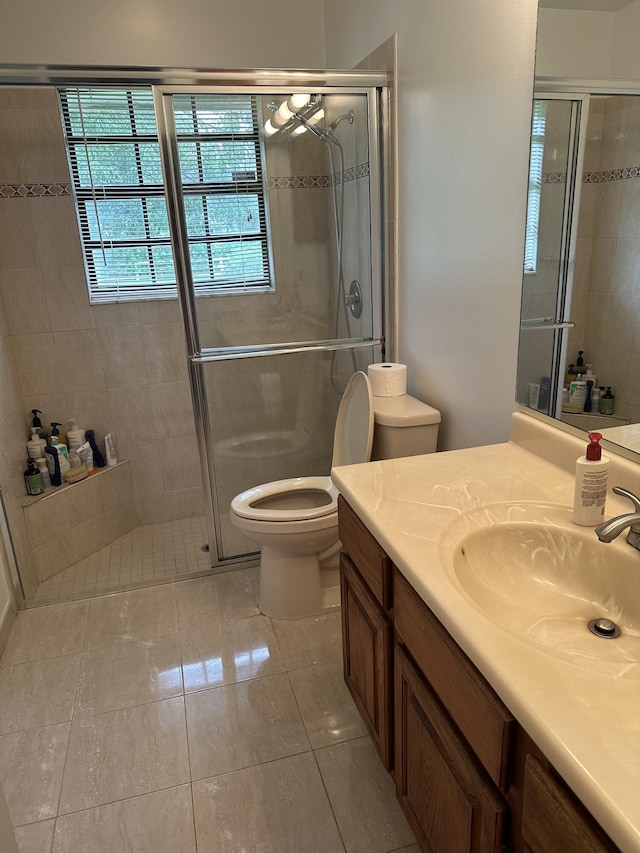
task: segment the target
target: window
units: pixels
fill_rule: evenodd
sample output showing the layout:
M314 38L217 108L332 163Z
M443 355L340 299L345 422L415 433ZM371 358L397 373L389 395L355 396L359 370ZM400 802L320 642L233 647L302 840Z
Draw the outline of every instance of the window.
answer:
M526 225L524 265L524 272L529 274L537 272L537 258L540 212L541 191L543 176L544 143L545 139L547 106L547 102L542 100L534 100L532 126Z
M100 88L67 88L59 90L63 120L91 302L101 302L176 296L176 281L152 92L150 88ZM198 294L271 288L266 206L256 96L204 94L174 95L175 124L182 179L189 248L194 285Z

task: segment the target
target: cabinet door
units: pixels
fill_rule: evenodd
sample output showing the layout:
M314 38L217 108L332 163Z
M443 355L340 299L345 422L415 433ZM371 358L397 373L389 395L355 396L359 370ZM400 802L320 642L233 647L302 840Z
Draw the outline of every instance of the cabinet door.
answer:
M540 759L533 755L527 755L525 768L522 821L522 837L530 853L563 853L574 850L584 853L611 853L618 849L604 835L591 816L562 781L546 767Z
M342 618L344 677L359 712L368 729L386 769L390 771L393 761L392 738L392 679L391 672L392 639L390 623L346 554L342 553L340 561L341 573Z
M435 696L400 645L396 645L394 658L395 678L395 768L397 795L422 849L431 853L498 853L506 839L506 806L459 735Z

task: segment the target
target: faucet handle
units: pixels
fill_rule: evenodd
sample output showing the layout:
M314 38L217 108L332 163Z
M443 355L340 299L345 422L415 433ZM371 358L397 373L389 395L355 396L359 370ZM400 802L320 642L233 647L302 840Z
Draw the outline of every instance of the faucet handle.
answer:
M634 504L634 510L636 513L640 513L640 499L635 494L624 488L619 486L615 486L611 489L615 494L619 495L628 499Z

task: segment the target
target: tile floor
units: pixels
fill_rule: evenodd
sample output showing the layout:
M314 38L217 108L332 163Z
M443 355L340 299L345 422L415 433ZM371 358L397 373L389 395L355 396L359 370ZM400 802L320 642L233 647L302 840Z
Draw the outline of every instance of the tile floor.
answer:
M417 853L418 849L395 798L392 782L380 764L341 678L340 612L289 622L271 620L257 611L257 570L243 570L22 611L17 617L0 665L0 779L16 830L20 853L331 853Z
M201 550L208 540L205 517L194 517L155 524L140 525L87 557L39 584L32 604L40 605L80 599L112 592L176 580L180 576L192 576L209 571L209 555ZM221 519L222 536L226 552L234 554L250 553L256 548L228 520L228 516Z

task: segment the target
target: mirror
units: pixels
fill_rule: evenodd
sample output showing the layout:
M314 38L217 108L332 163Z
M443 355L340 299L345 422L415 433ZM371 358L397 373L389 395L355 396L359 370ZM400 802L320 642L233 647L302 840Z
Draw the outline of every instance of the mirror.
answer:
M640 24L640 0L540 0L534 112L518 374L517 401L581 429L601 431L608 440L640 453L640 302L640 257L635 230L640 213L640 62L626 35L633 23ZM589 389L596 394L602 385L601 402L584 400L583 393Z

